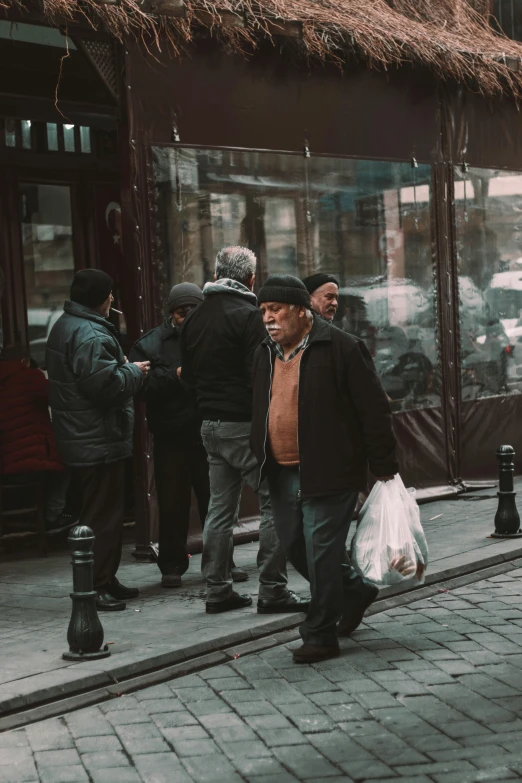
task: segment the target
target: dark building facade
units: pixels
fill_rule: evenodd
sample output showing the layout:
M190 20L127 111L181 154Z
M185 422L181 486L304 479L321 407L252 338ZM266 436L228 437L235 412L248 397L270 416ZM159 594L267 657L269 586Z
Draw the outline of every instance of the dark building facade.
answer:
M162 45L160 52L148 29L140 41L130 34L119 43L108 22L94 30L76 15L54 27L35 8L6 10L0 25L1 88L0 197L3 340L28 343L33 357L42 367L46 336L60 312L74 269L98 265L114 277L124 347L162 319L169 286L185 280L202 285L212 277L215 252L225 244L247 244L259 256L259 282L276 271L304 276L318 270L335 274L341 283L337 326L362 337L369 347L393 407L404 479L425 494L457 491L467 483L495 476L495 448L507 441L522 455L522 232L522 119L516 105L522 88L521 45L487 32L491 55L447 56L448 74L427 51L379 69L367 67L368 52L351 51L340 68L332 56L307 60L297 41L307 36L306 22L267 19L252 51L235 52L227 27L245 29L222 13L204 26L200 17L190 21L185 4L165 1L150 18ZM155 514L152 450L142 410L138 416L133 482L138 548L145 550L154 534ZM177 55L168 49L168 20L191 31L191 39ZM241 511L246 535L255 528L255 498L246 494Z

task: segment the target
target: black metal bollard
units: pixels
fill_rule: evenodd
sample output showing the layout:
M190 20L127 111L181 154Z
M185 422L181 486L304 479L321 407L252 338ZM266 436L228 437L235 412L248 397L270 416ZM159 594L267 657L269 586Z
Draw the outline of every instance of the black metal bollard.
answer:
M72 551L73 580L72 605L72 612L67 634L67 638L70 650L62 655L65 660L80 661L107 657L111 654L106 644L102 649L104 635L102 626L96 608L96 592L93 588L93 548L95 537L92 530L87 526L78 525L69 534L68 541Z
M510 445L500 446L496 454L499 465L499 475L498 508L495 517L495 532L491 535L496 538L517 537L522 537L522 532L520 528L520 519L515 500L516 494L513 481L514 473L514 461L515 451Z

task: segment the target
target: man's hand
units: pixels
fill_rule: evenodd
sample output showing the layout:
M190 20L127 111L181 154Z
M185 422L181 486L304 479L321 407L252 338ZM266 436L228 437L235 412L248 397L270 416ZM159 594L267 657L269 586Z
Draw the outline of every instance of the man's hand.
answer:
M150 369L150 361L137 361L139 362L134 362L134 363L139 369L145 377L147 375Z
M177 378L180 379L182 370L182 366L178 367L176 371L177 375Z
M124 358L124 362L125 364L129 363L129 361L127 357L125 355Z
M391 559L390 563L390 567L395 570L399 572L403 577L409 577L416 573L416 566L407 556L403 555L401 556L397 556Z

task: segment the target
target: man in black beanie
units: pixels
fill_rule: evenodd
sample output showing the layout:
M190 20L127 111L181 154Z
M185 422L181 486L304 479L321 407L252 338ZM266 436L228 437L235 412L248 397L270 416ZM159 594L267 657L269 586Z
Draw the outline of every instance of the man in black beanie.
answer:
M364 343L336 328L311 311L310 296L303 282L288 274L269 277L258 293L258 302L268 336L255 353L253 372L254 391L251 448L263 468L260 479L267 478L276 529L287 557L298 572L310 581L311 599L308 614L300 629L304 646L294 651L295 663L312 663L340 655L338 635L350 635L361 622L365 611L377 596L378 589L359 577L351 566L343 563L346 538L360 489L365 488L368 466L377 479L389 480L398 470L389 404Z
M101 270L87 269L76 274L70 289L70 299L64 303L64 312L52 328L47 344L46 363L49 380L49 394L53 428L59 452L64 463L73 469L73 478L81 494L80 524L89 526L95 534L94 555L94 587L97 592L97 609L102 610L125 610L125 600L138 596L138 589L124 587L116 577L121 555L123 525L126 458L131 457L134 413L132 397L140 390L149 368L149 362L129 363L120 346L116 329L107 319L112 301L113 280Z
M170 292L167 303L168 316L163 324L151 330L136 342L130 353L130 361L147 360L151 362L151 370L139 395L147 404L147 423L154 440L154 472L159 511L159 552L158 565L162 574L161 585L167 589L182 586L182 576L190 565L186 548L190 517L191 493L193 488L197 501L200 520L203 527L207 515L210 493L207 453L203 445L200 432L201 424L194 396L180 382L181 360L180 329L188 314L203 301L203 293L197 285L186 282L174 286ZM235 581L248 579L247 573L233 566L232 575Z
M334 319L338 309L339 281L332 275L324 273L317 273L303 279L303 282L310 295L312 309L323 318L330 322Z

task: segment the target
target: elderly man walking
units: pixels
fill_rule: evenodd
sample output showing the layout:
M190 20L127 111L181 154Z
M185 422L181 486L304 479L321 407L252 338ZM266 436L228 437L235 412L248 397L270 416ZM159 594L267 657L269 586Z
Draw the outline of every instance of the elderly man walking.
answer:
M333 321L337 312L339 299L339 282L334 276L324 273L316 273L302 280L307 290L310 295L311 307L313 311L329 322Z
M243 483L257 489L259 485L259 465L249 446L252 412L252 396L251 373L254 354L266 334L253 290L257 260L253 252L243 247L227 247L218 252L215 269L215 281L204 286L204 302L186 317L181 333L182 351L182 380L195 390L199 411L203 420L201 434L208 454L211 498L205 526L202 568L207 584L206 612L215 613L251 606L252 599L233 590L229 565L233 547L233 531ZM260 484L259 495L261 516L258 561L260 583L257 608L260 613L307 611L308 604L288 589L285 558L274 527L268 492L265 484Z
M368 352L362 341L337 329L310 311L310 295L302 281L288 275L270 277L259 292L258 299L268 336L256 352L254 363L254 411L251 440L252 450L263 467L261 478L267 477L275 522L285 553L298 572L310 581L311 601L307 617L300 630L304 645L293 652L297 663L311 663L339 655L338 635L349 635L360 624L367 608L377 596L377 588L360 578L352 567L343 563L345 542L359 492L366 485L367 464L376 478L387 480L398 471L390 408Z
M112 279L100 270L89 269L77 272L70 290L70 299L64 303L64 312L52 328L47 344L46 359L49 381L49 396L54 434L60 455L64 463L72 468L81 496L80 524L89 526L95 534L94 555L94 587L97 591L96 605L99 610L121 610L126 608L125 599L137 597L139 589L122 586L116 577L121 555L124 511L125 461L132 453L134 411L133 396L139 391L150 366L149 361L129 363L121 350L115 327L107 320L112 302Z

